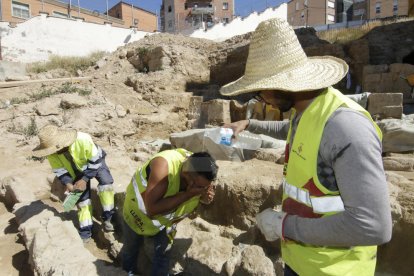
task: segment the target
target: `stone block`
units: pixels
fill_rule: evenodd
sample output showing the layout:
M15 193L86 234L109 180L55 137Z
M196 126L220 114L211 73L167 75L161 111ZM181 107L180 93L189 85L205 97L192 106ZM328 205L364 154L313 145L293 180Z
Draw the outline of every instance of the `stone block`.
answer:
M365 76L364 81L367 82L379 82L381 79L381 74L368 74L366 75Z
M30 186L25 183L23 183L21 179L17 177L6 177L6 178L2 180L2 187L3 185L6 191L5 198L7 205L12 206L17 203L20 203L31 202L35 200L35 196L33 191Z
M201 117L206 118L206 124L215 125L221 125L224 123L229 123L231 122L230 113L230 101L226 100L216 99L217 100L213 100L206 102L202 103L202 113L206 113L201 115L203 116Z
M403 111L403 107L401 106L387 106L383 107L383 110L381 118L392 118L401 119L402 117Z
M388 72L389 68L388 65L384 64L380 65L368 65L364 66L363 73L364 76L369 74L373 74L384 73Z
M53 210L42 202L40 201L35 201L30 203L19 203L14 205L13 211L17 222L19 226L19 231L21 231L27 248L31 247L34 236L39 227L43 227L42 221L47 220L51 218L57 213Z
M388 67L390 68L390 72L395 72L393 73L401 74L405 75L414 74L414 65L410 64L402 63L394 63L396 64L392 64Z
M373 93L369 95L368 100L368 111L372 114L378 114L383 112L383 108L386 106L402 106L402 101L403 97L402 93Z
M367 92L378 93L380 92L380 87L379 82L375 81L367 82L369 81L364 81L363 84L363 91Z
M380 91L378 92L386 92L393 91L394 85L394 74L390 73L382 73L381 76L380 87Z

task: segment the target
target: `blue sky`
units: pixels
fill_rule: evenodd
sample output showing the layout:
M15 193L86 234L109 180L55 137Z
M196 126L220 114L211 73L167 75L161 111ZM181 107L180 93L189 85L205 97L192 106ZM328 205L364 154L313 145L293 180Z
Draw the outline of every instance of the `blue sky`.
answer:
M260 11L264 10L266 6L278 6L280 3L287 2L283 0L235 0L235 11L236 15L246 16L253 11ZM92 10L97 10L101 12L106 12L106 0L75 0L71 0L72 4L76 6L79 1L81 7L86 8ZM127 2L158 14L162 0L126 0L123 2ZM109 7L111 7L121 0L108 0ZM62 0L65 2L69 2L70 0Z

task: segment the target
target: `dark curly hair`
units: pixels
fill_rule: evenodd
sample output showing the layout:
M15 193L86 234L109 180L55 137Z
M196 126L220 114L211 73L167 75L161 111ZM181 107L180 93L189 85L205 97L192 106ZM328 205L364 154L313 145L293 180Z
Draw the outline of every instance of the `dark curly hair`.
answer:
M212 181L216 180L218 171L218 167L214 158L207 152L196 152L198 153L193 153L188 159L189 164L192 171L202 176L207 179L207 180Z

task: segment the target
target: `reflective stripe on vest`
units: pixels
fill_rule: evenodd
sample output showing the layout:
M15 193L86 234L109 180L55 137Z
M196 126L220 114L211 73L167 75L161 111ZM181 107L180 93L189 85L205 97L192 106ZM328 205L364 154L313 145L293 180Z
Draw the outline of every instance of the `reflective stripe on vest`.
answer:
M58 169L53 169L53 172L57 175L55 176L59 177L67 173L69 173L68 170L67 170L64 168L56 168Z
M161 230L166 229L168 233L174 230L174 224L192 212L198 205L200 196L196 196L182 203L173 210L169 211L171 214L161 215L156 215L150 218L147 213L143 196L148 185L146 173L146 169L154 158L164 158L168 164L168 186L164 198L176 195L179 191L180 185L180 173L182 164L185 160L186 156L192 154L184 149L175 149L161 152L155 155L136 171L127 188L124 204L123 215L125 222L138 234L152 236L156 234Z
M291 198L299 202L311 207L315 213L320 213L337 212L344 211L344 205L341 196L331 196L315 197L311 197L308 191L299 188L295 186L290 184L283 178L283 188L284 192Z
M140 192L139 193L138 185L135 178L135 174L132 179L133 186L134 188L135 196L137 200L138 207L143 213L147 215L147 213L144 201ZM154 225L155 226L161 230L162 230L166 227L158 220L152 219L152 222ZM141 171L143 170L140 170L140 175L143 186L147 187L147 181L143 177ZM163 217L169 220L170 220L174 217L174 213L168 213L170 214L163 215Z

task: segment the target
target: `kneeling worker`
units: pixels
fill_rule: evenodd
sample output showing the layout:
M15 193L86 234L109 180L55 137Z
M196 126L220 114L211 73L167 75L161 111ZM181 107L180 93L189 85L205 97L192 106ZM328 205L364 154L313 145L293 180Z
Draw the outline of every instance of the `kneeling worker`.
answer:
M47 125L40 130L39 135L40 145L33 150L33 156L38 157L47 157L47 158L54 172L69 193L75 190L84 191L78 201L78 216L80 227L79 233L82 239L86 241L91 237L92 231L92 207L90 197L90 180L95 177L98 182L98 194L103 210L102 218L105 232L114 230L111 220L114 210L114 203L113 178L105 162L106 153L98 146L94 143L90 135L85 133L74 130L64 130L52 125Z
M140 168L136 172L127 188L123 211L125 224L124 235L124 245L122 249L123 267L131 276L136 272L137 259L139 247L143 244L144 237L151 237L154 242L154 255L151 275L168 275L169 265L169 250L175 234L176 223L191 214L199 203L209 204L214 198L214 189L212 183L216 178L218 167L214 159L207 152L193 153L183 149L175 149L161 152L155 155Z

